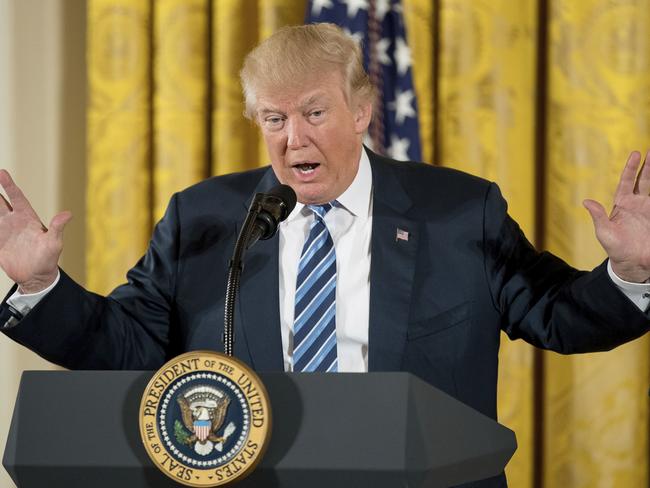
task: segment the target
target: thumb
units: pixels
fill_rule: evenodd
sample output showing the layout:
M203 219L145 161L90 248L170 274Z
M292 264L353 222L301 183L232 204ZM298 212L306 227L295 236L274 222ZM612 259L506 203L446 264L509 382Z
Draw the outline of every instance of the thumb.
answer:
M62 238L63 232L65 226L72 218L72 213L68 211L64 211L54 216L50 222L49 231L53 233L55 238L60 239Z
M587 210L590 214L596 228L597 228L605 224L606 221L610 221L606 211L602 205L598 202L590 199L583 200L583 205Z

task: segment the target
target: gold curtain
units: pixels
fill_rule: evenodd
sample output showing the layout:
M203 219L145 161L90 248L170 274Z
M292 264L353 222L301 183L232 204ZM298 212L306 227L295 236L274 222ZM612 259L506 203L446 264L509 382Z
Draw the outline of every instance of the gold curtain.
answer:
M591 219L580 203L587 197L597 199L610 207L622 164L631 150L648 148L650 141L650 39L647 26L650 21L650 1L607 2L600 0L552 0L549 4L548 79L546 149L545 233L547 248L579 267L591 269L606 257L595 241ZM544 438L545 486L614 487L648 487L648 416L649 342L647 337L608 353L569 357L548 354L545 358Z
M208 175L206 159L208 119L208 87L205 81L207 77L209 49L206 41L208 37L208 0L157 0L151 13L153 19L152 34L153 50L152 89L153 108L151 113L153 129L153 155L151 159L153 182L152 188L153 222L160 219L173 192L192 184Z
M88 10L88 67L89 89L88 124L87 248L87 287L104 294L123 280L125 270L140 257L150 234L150 200L149 189L151 178L149 163L151 157L149 116L151 109L149 76L152 64L150 34L150 6L147 0L89 1Z
M457 168L497 181L510 204L510 211L531 239L580 267L592 267L603 258L581 199L591 197L609 203L622 164L631 148L645 149L650 136L650 38L647 34L650 1L556 0L478 0L402 0L412 54L424 160ZM87 286L104 294L123 281L124 273L144 251L153 223L160 217L171 194L207 176L257 167L268 160L257 129L244 118L238 72L246 52L282 25L302 23L306 0L89 0L88 31L89 106L88 111L88 223ZM505 336L500 355L499 419L517 432L519 449L506 470L511 487L648 487L648 339L641 340L610 353L568 358L538 354L525 344L508 342Z
M511 0L487 0L483 1L443 0L439 3L438 20L439 55L436 118L438 122L436 144L437 162L457 168L498 182L510 205L511 212L530 238L534 235L535 182L534 177L534 93L536 74L536 42L537 10L532 3L523 3L514 10ZM517 433L518 449L506 470L512 487L529 487L533 477L533 349L525 343L511 343L503 333L499 362L499 389L498 404L499 420Z

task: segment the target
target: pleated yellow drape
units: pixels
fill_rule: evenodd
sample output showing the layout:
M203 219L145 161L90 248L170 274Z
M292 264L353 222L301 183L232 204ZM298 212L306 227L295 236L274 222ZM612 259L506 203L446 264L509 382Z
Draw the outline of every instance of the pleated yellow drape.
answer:
M87 254L87 287L94 291L105 293L124 280L124 272L141 256L151 232L149 187L151 176L149 164L151 154L150 139L150 85L151 51L150 32L151 14L148 0L92 0L88 6L88 62L89 96L88 119Z
M435 58L434 54L437 50L438 40L436 21L437 12L433 2L418 0L404 0L403 8L408 44L412 52L413 63L412 70L418 108L418 118L422 156L423 161L435 163L434 146L436 136L435 119L436 73Z
M537 9L534 2L521 2L513 9L511 0L485 1L441 0L439 14L439 58L437 118L439 122L436 144L439 162L498 182L510 205L510 211L531 239L534 231L535 173L534 137L535 133L535 101ZM518 487L533 486L533 350L527 343L510 343L504 333L499 360L499 379L498 402L499 420L517 432L518 450L506 470L511 485Z
M206 153L208 141L208 78L208 0L156 0L153 15L154 19L153 38L154 47L153 92L153 120L154 146L152 162L153 184L153 222L161 218L172 193L199 181L209 174L207 170L208 159Z
M547 247L576 266L589 269L600 263L606 257L595 239L591 219L580 203L588 196L610 206L623 162L633 148L646 149L650 144L650 38L647 27L650 22L650 1L606 2L599 0L551 0L550 7L548 105L545 230ZM544 405L545 487L648 487L648 426L649 340L645 337L610 353L568 357L549 354L545 357L546 395Z
M242 117L243 109L241 88L238 77L244 57L258 42L258 34L259 12L256 1L224 0L214 4L213 22L215 28L213 41L215 57L214 68L215 91L213 136L215 143L213 147L212 170L215 175L256 167L260 159L257 130L254 125Z

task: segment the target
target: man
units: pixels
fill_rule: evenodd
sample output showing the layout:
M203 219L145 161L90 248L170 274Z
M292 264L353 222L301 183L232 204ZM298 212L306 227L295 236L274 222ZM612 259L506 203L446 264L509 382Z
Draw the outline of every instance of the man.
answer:
M251 197L282 182L295 189L299 203L272 240L259 242L249 251L243 274L235 333L235 355L258 370L409 371L487 415L496 418L497 355L501 330L535 345L565 353L610 349L648 331L646 281L650 276L650 197L650 170L644 167L636 177L641 157L633 152L623 171L611 218L597 202L586 201L598 236L610 259L589 273L577 271L550 254L535 252L506 212L506 205L495 184L450 169L384 159L361 146L371 117L373 90L362 67L360 49L336 27L321 24L283 29L249 53L242 73L247 115L256 121L264 136L273 167L210 179L173 196L164 219L157 225L147 253L128 274L128 282L104 298L86 291L57 268L63 229L71 215L57 214L46 231L22 194L4 171L0 177L10 201L0 208L0 267L18 284L2 306L4 333L50 360L70 368L154 369L179 352L197 349L223 349L220 340L228 260ZM504 475L475 486L505 486Z

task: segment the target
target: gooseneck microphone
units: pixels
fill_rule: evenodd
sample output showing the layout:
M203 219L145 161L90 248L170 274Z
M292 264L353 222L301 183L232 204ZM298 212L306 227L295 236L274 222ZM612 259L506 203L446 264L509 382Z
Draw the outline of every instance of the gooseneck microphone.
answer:
M253 213L254 217L252 228L246 244L246 249L248 249L256 243L258 239L263 240L271 238L276 232L279 223L287 218L295 206L297 200L296 195L292 188L286 185L278 185L272 189L267 193L257 193L254 198L249 209L249 216Z
M243 268L243 258L245 251L251 247L259 240L265 240L274 236L280 222L286 219L295 206L297 199L296 195L291 187L282 184L273 188L267 193L257 193L254 197L249 208L248 213L238 236L229 265L225 302L223 344L224 342L224 353L229 356L233 356L234 337L233 330L236 295L239 289L240 279Z

